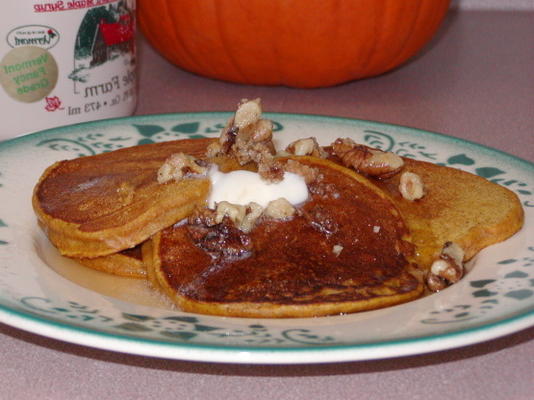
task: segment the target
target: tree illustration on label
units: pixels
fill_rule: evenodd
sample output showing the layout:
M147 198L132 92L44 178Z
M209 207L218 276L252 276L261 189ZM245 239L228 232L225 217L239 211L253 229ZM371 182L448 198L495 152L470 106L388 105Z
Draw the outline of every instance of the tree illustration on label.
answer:
M94 98L113 94L126 87L124 77L120 75L126 65L135 65L135 31L134 14L125 0L114 3L89 9L86 13L80 25L76 39L74 53L74 70L68 75L74 84L74 93L78 94L85 98Z

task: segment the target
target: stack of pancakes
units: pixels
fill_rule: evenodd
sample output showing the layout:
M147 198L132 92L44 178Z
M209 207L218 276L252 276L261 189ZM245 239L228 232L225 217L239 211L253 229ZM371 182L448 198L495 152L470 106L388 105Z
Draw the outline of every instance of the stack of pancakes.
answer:
M188 216L196 206L202 204L209 191L209 182L205 180L185 180L162 185L157 182L156 175L158 169L169 156L180 151L193 155L204 154L207 140L183 140L175 142L153 144L128 148L98 155L57 162L45 170L34 190L33 205L40 223L50 240L64 256L77 258L83 264L105 271L131 277L146 277L146 269L142 264L140 249L135 248L162 229Z
M330 194L311 190L309 200L299 207L298 215L288 220L261 220L245 239L251 243L246 257L228 259L215 257L193 241L184 220L195 210L205 207L211 184L208 178L197 177L160 184L157 180L158 169L170 155L180 152L203 158L207 147L215 139L193 139L137 146L103 154L55 163L44 172L34 190L33 206L41 226L54 246L65 256L77 259L81 264L113 274L148 279L185 311L241 317L305 317L355 312L398 304L421 296L424 291L423 277L446 241L456 242L465 250L465 262L486 246L504 240L521 228L524 213L515 194L480 177L458 170L405 158L405 169L421 176L426 184L426 195L418 201L405 200L398 191L398 175L382 180L369 179L332 161L314 157L293 157L299 162L318 170L326 187L334 188ZM240 234L228 230L218 235L229 243L240 238ZM210 160L229 170L238 168L231 160Z

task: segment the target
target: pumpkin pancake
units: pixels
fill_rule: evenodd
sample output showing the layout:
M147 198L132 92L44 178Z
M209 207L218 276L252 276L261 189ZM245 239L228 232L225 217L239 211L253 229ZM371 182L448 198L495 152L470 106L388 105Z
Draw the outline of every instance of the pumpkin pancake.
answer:
M386 194L368 180L352 171L326 160L312 157L301 157L294 160L319 171L320 179L309 184L309 199L297 208L296 214L287 221L260 216L253 229L246 233L238 229L228 220L210 227L193 222L176 224L157 233L143 249L143 257L151 281L160 288L184 311L240 317L307 317L354 312L385 307L414 299L422 294L424 287L412 264L413 246L409 241L409 233L396 207Z
M73 260L85 266L96 270L114 275L132 278L146 279L147 275L147 272L142 259L141 244L130 249L123 250L119 252L110 255L93 258L78 258Z
M479 176L460 170L405 158L403 170L417 174L424 181L425 194L421 199L413 201L404 199L399 190L400 173L388 179L373 180L377 186L389 194L400 211L411 233L413 242L417 246L416 262L424 268L429 267L440 252L445 242L456 242L464 251L464 261L468 261L484 248L507 239L521 228L524 220L524 212L519 199L516 194L504 187L491 182Z
M57 162L45 171L35 187L32 202L40 224L51 241L63 255L80 258L92 258L112 254L135 246L160 230L187 216L197 205L203 203L209 191L210 185L208 179L186 179L161 185L157 180L158 169L171 154L182 152L192 155L203 155L207 145L212 141L207 139L194 139L136 146L102 154Z

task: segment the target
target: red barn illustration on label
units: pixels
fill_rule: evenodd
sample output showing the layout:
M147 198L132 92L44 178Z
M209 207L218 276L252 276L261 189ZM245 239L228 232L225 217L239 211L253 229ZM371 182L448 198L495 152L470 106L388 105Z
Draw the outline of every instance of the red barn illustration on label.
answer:
M117 51L124 52L133 51L134 42L134 21L130 14L120 15L119 21L114 23L107 23L103 18L100 22L96 30L91 53L92 55L91 66L102 64L111 58L112 54Z
M105 71L113 69L111 66L117 63L135 65L135 17L134 10L129 7L127 1L121 1L88 9L79 26L74 49L74 68L68 77L74 82L74 93L86 93L86 87L90 87L89 92L95 94L102 91L94 89L95 85L100 85L99 81L103 82ZM105 79L109 80L114 78L110 76Z

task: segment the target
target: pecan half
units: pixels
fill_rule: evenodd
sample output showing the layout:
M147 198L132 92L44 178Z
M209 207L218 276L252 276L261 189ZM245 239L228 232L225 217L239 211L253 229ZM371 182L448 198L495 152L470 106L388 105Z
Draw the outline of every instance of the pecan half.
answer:
M331 147L334 154L338 156L346 167L350 167L365 175L381 178L386 178L398 173L405 163L400 156L390 152L385 152L381 150L368 147L364 145L358 144L349 138L339 138L332 143Z

